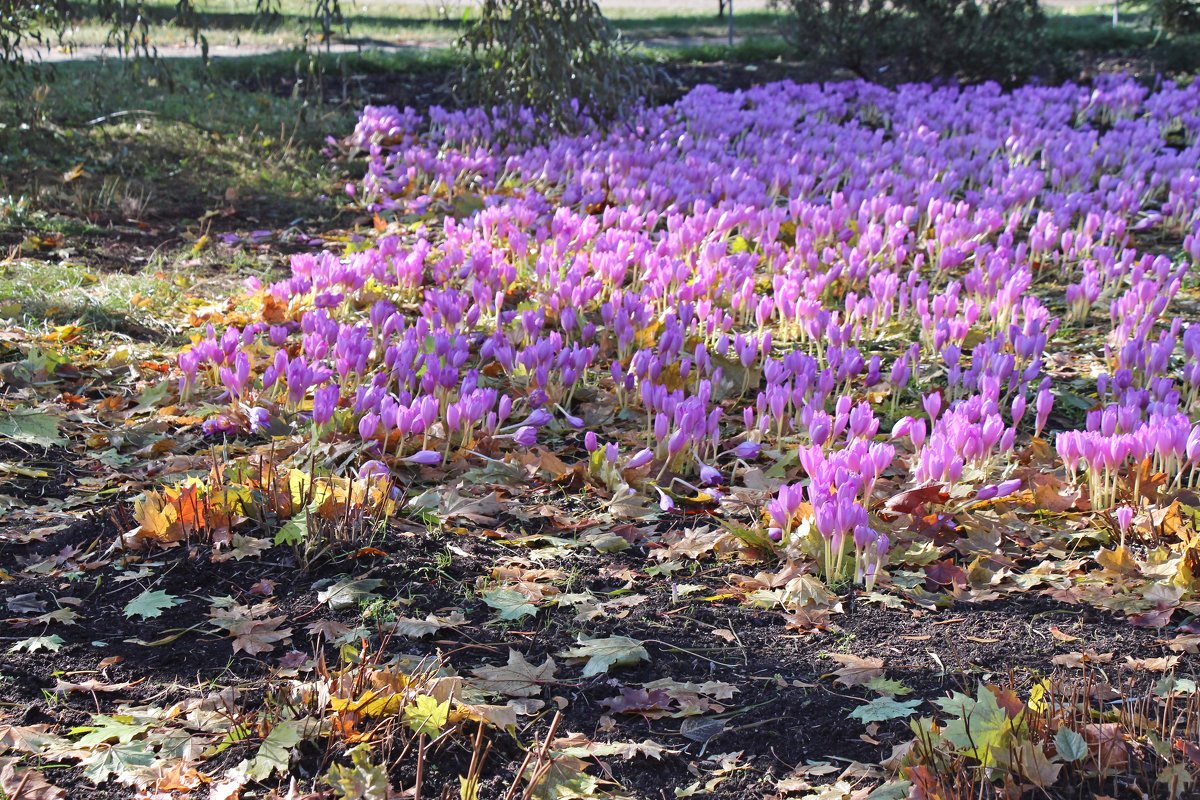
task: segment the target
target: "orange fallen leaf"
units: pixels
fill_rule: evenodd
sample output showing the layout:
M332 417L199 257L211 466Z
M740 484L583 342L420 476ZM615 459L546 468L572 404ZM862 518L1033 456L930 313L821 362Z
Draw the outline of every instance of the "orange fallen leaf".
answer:
M1057 640L1063 642L1071 642L1080 641L1080 637L1073 636L1064 632L1054 625L1051 625L1049 629L1050 634Z

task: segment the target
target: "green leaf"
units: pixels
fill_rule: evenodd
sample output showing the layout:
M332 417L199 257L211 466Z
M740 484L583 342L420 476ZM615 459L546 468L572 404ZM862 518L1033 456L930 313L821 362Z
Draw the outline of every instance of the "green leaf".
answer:
M32 411L21 411L12 413L0 413L0 437L46 448L54 446L65 447L69 442L59 434L60 418L44 412Z
M415 698L414 702L403 709L404 720L409 728L419 735L423 734L432 738L438 735L446 724L448 720L450 701L439 703L436 698L428 695L420 695Z
M151 724L136 722L134 717L126 715L111 716L98 714L92 718L92 725L77 727L69 731L67 735L85 734L76 741L77 747L86 749L114 741L120 744L128 743L151 728Z
M886 782L875 789L867 796L866 800L906 800L910 795L910 791L912 786L911 782L897 779Z
M331 765L326 780L339 800L389 800L393 795L391 791L386 770L382 766L370 763L370 745L361 744L348 751L352 766L347 767L337 764Z
M136 408L138 412L144 412L152 410L161 405L166 400L171 389L171 382L167 381L160 381L156 383L148 384L143 390L137 399Z
M18 642L9 648L9 652L24 651L32 653L42 650L46 650L52 652L59 650L65 642L61 637L56 635L32 637Z
M630 547L629 541L619 535L611 533L601 533L587 538L587 543L598 552L608 554L620 552Z
M111 776L115 776L118 781L127 785L134 785L138 780L138 769L152 766L156 757L144 741L126 742L111 746L102 745L80 762L85 776L96 785L106 782Z
M911 694L913 690L900 681L880 676L870 680L864 685L869 689L883 695L887 695L895 697Z
M630 666L640 662L649 660L649 654L639 641L625 636L613 636L603 639L590 639L582 636L578 641L578 646L562 653L569 658L587 658L582 675L588 677L605 673L613 666Z
M127 618L140 617L147 619L159 617L165 610L181 604L182 600L163 591L156 591L146 590L133 599L125 606L124 614Z
M864 723L881 722L910 717L921 704L922 700L898 701L889 696L882 696L874 699L850 712L849 716L859 720Z
M512 621L537 614L537 607L531 603L525 595L513 589L499 588L482 594L481 598L486 605L500 612L499 616L500 620Z
M1077 732L1067 727L1060 727L1054 738L1057 753L1064 761L1071 762L1080 761L1088 755L1089 750L1085 738Z
M337 582L328 589L318 592L317 598L319 603L327 603L332 610L339 610L356 606L360 601L374 597L373 591L383 585L384 581L380 579L350 579Z
M995 762L994 752L1004 751L1011 733L1012 725L1005 711L998 705L995 695L982 683L978 689L976 698L957 692L950 696L936 701L945 713L952 716L942 730L942 736L960 752L973 757L985 766L993 766Z
M297 719L277 722L259 748L256 755L246 766L245 774L256 780L264 781L276 771L287 772L291 749L301 741L302 725Z
M306 508L291 517L277 530L274 536L274 544L279 545L297 545L304 541L308 534L308 509Z

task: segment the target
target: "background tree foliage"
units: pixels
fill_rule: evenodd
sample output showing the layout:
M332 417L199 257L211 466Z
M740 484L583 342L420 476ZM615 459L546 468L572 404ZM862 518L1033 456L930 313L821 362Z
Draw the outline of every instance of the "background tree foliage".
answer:
M0 64L8 65L21 62L22 48L44 43L51 34L61 34L68 18L69 6L66 0L0 0Z
M576 122L580 110L600 119L612 119L624 108L634 107L646 87L646 68L634 62L594 0L485 0L459 43L468 60L457 85L458 93L467 101L487 107L494 106L524 107L536 111L555 128L562 129Z
M151 18L146 0L0 0L0 66L12 66L24 63L26 49L32 46L43 46L52 41L62 41L69 26L87 16L109 26L106 43L116 48L122 57L150 57L156 54L150 35ZM310 22L308 35L323 42L328 40L338 28L348 30L349 21L342 8L342 0L312 0L306 19ZM173 23L189 32L194 42L203 47L207 57L206 23L202 0L176 0ZM252 0L256 25L268 26L278 21L281 14L281 0Z
M784 23L785 35L803 58L850 70L863 77L888 82L946 77L1014 83L1028 77L1040 67L1039 54L1044 52L1042 36L1045 19L1036 0L778 0L776 5L787 12Z

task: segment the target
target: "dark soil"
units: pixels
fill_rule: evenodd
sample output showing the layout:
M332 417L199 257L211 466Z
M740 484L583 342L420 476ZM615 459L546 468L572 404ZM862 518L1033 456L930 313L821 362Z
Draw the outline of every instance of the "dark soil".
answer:
M78 597L79 625L53 628L66 642L56 653L6 653L0 693L4 721L69 728L125 702L165 704L193 695L199 680L240 688L246 708L260 704L274 658L231 654L230 640L202 625L164 646L143 645L204 621L210 597L230 595L242 603L256 602L249 589L264 578L273 581L277 610L293 628L292 647L307 652L313 647L302 626L325 617L358 625L362 609L333 612L316 601L317 584L344 573L384 579L379 595L398 602L410 618L461 607L470 623L426 641L391 638L386 653L441 657L458 671L505 662L510 646L535 664L552 655L559 663L560 683L545 687L543 698L551 709L557 696L566 700L558 733L580 732L595 740L654 741L681 752L655 759L604 759L603 771L637 797L666 798L703 775L701 745L680 736L678 718L649 720L637 714L608 714L603 704L628 687L663 678L679 681L723 681L737 686L725 732L708 741L703 756L740 751L750 768L735 772L708 796L721 799L760 796L794 767L812 761L877 763L912 735L903 721L881 724L865 735L864 726L847 715L872 694L833 684L831 652L883 657L888 677L901 681L927 702L955 690L971 692L981 678L1022 688L1047 671L1052 655L1080 648L1144 658L1168 654L1156 633L1104 614L1030 595L983 604L961 603L935 613L857 603L827 631L809 635L790 631L781 613L698 599L673 600L672 580L643 574L650 561L639 547L609 557L575 551L574 576L564 591L620 594L625 578L603 577L623 568L638 576L631 590L649 597L626 618L577 623L570 608L544 609L517 628L498 624L493 610L463 594L501 558L520 551L477 534L392 531L377 546L386 556L329 558L306 571L278 547L257 558L213 564L205 547L180 547L142 559L104 551L118 533L111 523L96 517L37 542L0 544L0 564L17 569L57 553L92 552L91 558L56 577L18 577L0 585L0 603L31 592L53 609L56 595ZM580 636L626 635L645 642L651 661L585 680L558 655ZM424 779L431 796L456 783L471 755L458 743L431 754ZM130 621L123 606L150 585L187 600L154 620ZM496 732L487 773L496 786L511 778L522 752L516 739ZM78 770L55 771L55 781L72 796L125 797L125 790L91 787ZM117 694L53 693L62 678L138 683ZM726 562L705 565L690 577L717 587L731 573L754 571L755 565ZM301 753L291 766L296 777L309 778L334 753ZM411 785L412 759L405 759L392 777L396 785ZM1069 646L1047 635L1051 624L1081 639ZM39 628L7 630L9 640L43 634ZM253 751L237 745L224 755L233 764ZM97 672L98 661L116 656L123 660ZM732 641L714 636L714 630L733 631ZM144 578L127 580L143 566L149 567ZM928 716L936 709L926 702L918 713ZM532 732L545 733L548 716Z

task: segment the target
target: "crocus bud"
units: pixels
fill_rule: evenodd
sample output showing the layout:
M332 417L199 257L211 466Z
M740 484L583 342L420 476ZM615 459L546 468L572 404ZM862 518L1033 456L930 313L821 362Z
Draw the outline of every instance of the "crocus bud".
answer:
M532 425L524 425L519 427L512 437L514 442L523 447L530 447L536 444L537 440L537 428Z
M599 446L597 435L594 431L589 431L585 433L584 440L584 445L586 450L589 454L595 452Z
M433 465L441 463L442 457L440 453L430 450L422 450L402 459L407 462L422 465Z
M925 442L927 433L925 420L920 419L915 421L909 434L914 449L919 450Z
M1024 394L1018 394L1013 399L1011 408L1012 418L1013 425L1019 423L1025 412L1027 403Z
M1044 428L1050 414L1053 404L1053 396L1048 388L1042 388L1038 394L1035 403L1036 416L1035 425L1035 435L1039 437Z
M924 396L922 401L924 409L928 415L931 423L935 422L940 412L942 404L942 395L938 392L932 392L928 395Z
M551 412L544 408L538 408L529 414L525 420L520 424L523 426L529 426L540 427L549 423L552 418Z
M752 460L758 457L761 450L761 445L755 442L749 441L743 441L736 446L732 451L737 457L746 460Z
M1127 533L1131 526L1133 517L1133 509L1128 506L1121 506L1116 511L1116 517L1122 534Z
M651 449L645 448L633 455L626 464L626 469L637 469L648 464L653 460L654 454Z
M999 498L1006 497L1014 493L1020 489L1022 484L1021 479L1014 478L1004 481L997 485L997 489L996 496Z
M373 412L364 415L359 421L358 428L360 436L364 441L373 439L378 429L380 421L379 415Z

